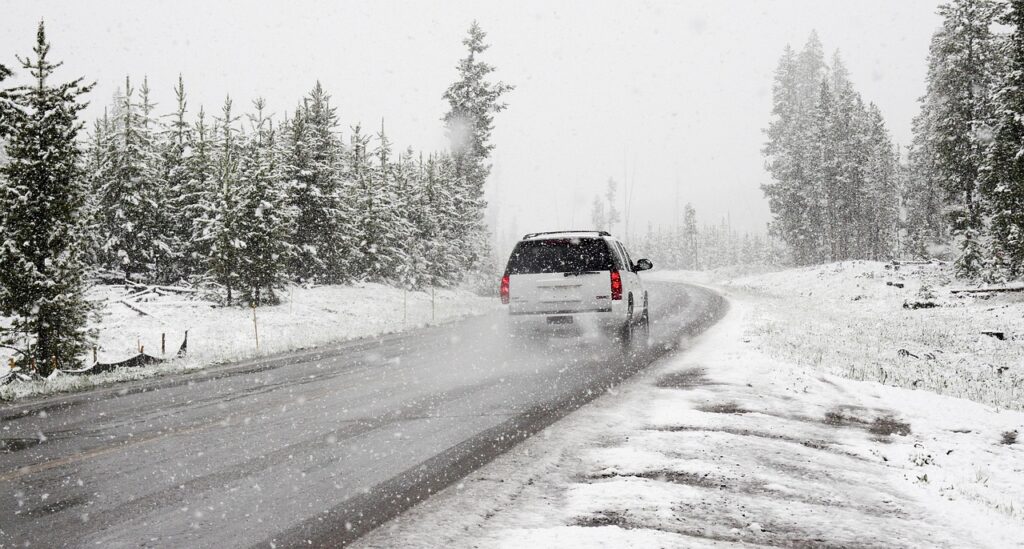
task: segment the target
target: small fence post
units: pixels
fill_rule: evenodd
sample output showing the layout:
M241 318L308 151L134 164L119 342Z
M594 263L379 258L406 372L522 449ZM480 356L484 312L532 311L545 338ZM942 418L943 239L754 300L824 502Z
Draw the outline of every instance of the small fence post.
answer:
M166 353L166 335L165 333L161 333L161 356L165 355Z
M93 362L94 364L98 362L97 353L97 346L94 345L92 349L92 354Z
M259 351L259 343L258 328L257 319L256 308L255 304L251 304L253 315L254 332L255 338L256 350Z
M57 360L55 355L51 355L51 373L57 370Z

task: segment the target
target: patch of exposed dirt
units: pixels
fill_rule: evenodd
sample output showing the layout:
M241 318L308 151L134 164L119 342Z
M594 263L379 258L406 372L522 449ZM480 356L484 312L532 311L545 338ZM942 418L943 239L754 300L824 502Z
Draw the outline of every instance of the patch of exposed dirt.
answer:
M691 368L691 369L668 373L660 377L655 383L656 387L665 388L687 390L703 386L718 385L707 378L705 369L701 368Z
M889 436L895 434L902 436L908 436L911 432L909 423L896 420L892 415L886 417L879 417L874 419L868 429L870 433L882 436Z
M832 446L832 442L825 440L794 437L780 434L739 428L723 427L710 428L689 426L670 426L668 427L659 427L652 430L672 432L696 432L700 431L713 432L721 432L738 436L749 436L781 441L792 443L817 450L823 450L837 453L859 459L863 457L836 451Z
M577 518L573 523L578 526L589 527L616 526L625 529L641 528L641 526L633 524L624 514L613 511L601 511L591 515Z
M701 411L710 413L733 414L744 414L749 413L752 411L742 407L738 404L734 402L715 404L698 407L697 409Z
M644 471L628 474L620 474L616 472L602 472L587 477L588 480L600 480L623 477L640 478L662 482L716 489L724 489L728 487L723 479L712 477L707 473L701 474L679 471L658 470L660 471Z
M875 411L874 419L868 419L864 416L870 416L872 411L866 408L854 406L842 406L826 412L822 421L826 425L837 427L851 427L863 429L874 435L885 437L895 434L905 436L911 434L911 428L909 423L897 420L891 413Z

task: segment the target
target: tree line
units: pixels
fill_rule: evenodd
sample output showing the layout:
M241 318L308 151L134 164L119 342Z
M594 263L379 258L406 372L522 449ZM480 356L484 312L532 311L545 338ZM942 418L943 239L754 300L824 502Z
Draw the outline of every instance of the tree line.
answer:
M943 21L932 37L929 50L926 93L920 99L920 112L913 122L913 141L908 152L905 177L908 241L910 252L925 257L944 247L951 247L957 274L963 277L980 277L990 281L1018 278L1024 273L1024 84L1024 1L954 0L938 8Z
M786 245L790 262L800 265L852 259L886 259L896 253L899 227L898 157L878 106L866 102L855 88L837 50L830 63L826 63L822 43L814 33L799 53L787 46L780 60L774 78L772 119L766 131L767 141L763 151L771 181L762 186L774 217L769 230Z
M1024 0L952 0L937 8L943 21L930 40L925 94L919 99L920 111L913 121L913 141L897 156L877 107L864 103L852 86L837 53L830 66L824 63L820 41L813 34L800 53L786 47L775 76L773 113L764 150L771 181L762 186L773 213L771 232L785 243L790 263L808 264L847 259L951 258L958 276L994 282L1020 278L1024 273Z
M378 281L412 288L456 284L479 269L489 255L483 186L489 174L493 115L507 108L501 97L513 87L489 80L494 68L481 60L486 35L474 21L464 42L468 54L457 63L458 78L444 93L449 109L442 119L450 141L450 150L425 153L407 149L396 152L383 124L372 133L355 124L344 133L330 96L319 83L284 117L275 121L263 99L255 99L244 114L229 96L215 113L191 109L182 77L177 80L174 108L163 111L153 103L149 82L127 79L103 115L87 132L79 116L92 85L81 79L56 84L43 23L38 28L32 57L17 60L31 82L0 89L0 135L5 155L0 167L0 312L13 320L0 328L0 344L16 349L20 360L34 360L43 369L79 362L91 341L85 292L97 272L138 283L212 285L219 288L226 303L258 306L278 302L278 290L286 283L342 283L359 280ZM15 72L0 64L0 83Z

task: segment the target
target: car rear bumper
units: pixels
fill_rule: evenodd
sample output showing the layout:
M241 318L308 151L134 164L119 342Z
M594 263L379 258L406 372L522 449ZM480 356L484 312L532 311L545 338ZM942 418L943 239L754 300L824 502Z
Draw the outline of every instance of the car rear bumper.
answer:
M620 328L626 320L625 307L621 311L615 308L598 311L578 312L552 311L541 313L519 313L510 311L508 321L513 332L518 333L557 333L580 334L606 332Z

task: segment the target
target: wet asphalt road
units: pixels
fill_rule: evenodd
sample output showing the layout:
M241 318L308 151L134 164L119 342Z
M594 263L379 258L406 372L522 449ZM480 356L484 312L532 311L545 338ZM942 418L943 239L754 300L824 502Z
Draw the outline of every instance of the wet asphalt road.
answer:
M706 289L680 284L650 283L653 351L636 360L625 360L614 343L599 338L559 337L508 346L501 312L419 331L209 369L198 373L133 382L96 390L0 406L0 547L31 546L169 547L338 546L361 535L475 469L646 366L652 359L715 322L725 307L720 297Z

